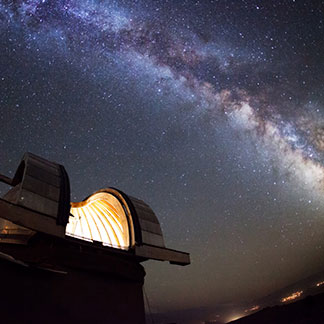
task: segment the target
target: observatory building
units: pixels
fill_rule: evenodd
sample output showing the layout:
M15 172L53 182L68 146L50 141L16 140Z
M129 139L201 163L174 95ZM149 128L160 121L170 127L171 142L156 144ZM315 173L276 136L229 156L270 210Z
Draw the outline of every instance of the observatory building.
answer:
M141 262L149 259L168 261L173 264L186 265L190 263L189 254L166 248L159 222L151 208L141 200L130 196L114 188L107 188L99 190L88 197L84 201L76 203L70 201L70 188L68 174L63 166L49 161L30 153L26 152L13 178L0 175L0 181L8 184L11 188L0 200L0 237L1 313L1 322L8 323L118 323L140 324L145 323L143 288L145 272Z

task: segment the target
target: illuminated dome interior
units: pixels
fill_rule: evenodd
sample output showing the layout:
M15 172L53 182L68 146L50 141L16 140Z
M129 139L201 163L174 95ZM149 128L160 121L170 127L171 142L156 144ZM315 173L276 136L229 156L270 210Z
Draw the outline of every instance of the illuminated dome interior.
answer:
M126 209L114 195L106 192L99 192L92 195L82 202L75 203L71 203L69 222L66 227L66 235L91 242L95 241L102 242L103 245L121 249L127 249L131 246L129 223L126 213Z

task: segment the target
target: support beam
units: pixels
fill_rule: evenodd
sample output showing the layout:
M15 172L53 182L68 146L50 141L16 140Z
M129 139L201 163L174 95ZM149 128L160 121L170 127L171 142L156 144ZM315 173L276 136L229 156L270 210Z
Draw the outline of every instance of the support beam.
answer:
M4 175L0 174L0 182L6 183L7 184L11 186L12 186L12 181L14 180Z
M135 246L135 255L139 257L142 257L148 259L153 259L161 261L168 261L172 264L175 264L184 266L190 264L190 257L189 253L182 252L170 249L149 245L144 244L139 246Z

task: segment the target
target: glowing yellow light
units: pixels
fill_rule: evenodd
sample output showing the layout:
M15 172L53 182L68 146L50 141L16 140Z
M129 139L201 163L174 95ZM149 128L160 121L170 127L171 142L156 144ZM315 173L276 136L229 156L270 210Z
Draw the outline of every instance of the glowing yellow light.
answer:
M236 315L227 320L230 322L240 319L240 318L244 316L242 315Z
M258 305L256 305L250 308L245 310L245 313L256 311L260 309L260 306Z
M66 227L66 235L92 242L96 241L100 242L104 245L110 246L122 249L128 249L130 245L130 232L127 217L124 208L118 199L114 196L106 192L100 192L91 196L83 202L75 203L71 203L70 213L74 216L69 216L69 222Z
M283 303L288 302L294 300L298 298L302 295L303 291L297 291L286 297L281 299L282 304Z
M322 282L319 282L315 285L318 287L322 286L324 283L324 281L320 281Z

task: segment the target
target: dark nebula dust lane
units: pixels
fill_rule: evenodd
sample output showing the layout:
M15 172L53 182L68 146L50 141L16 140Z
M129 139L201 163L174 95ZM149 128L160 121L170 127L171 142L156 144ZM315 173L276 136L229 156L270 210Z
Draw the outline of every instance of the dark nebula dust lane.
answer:
M159 213L167 238L176 245L192 251L194 264L184 271L184 280L177 280L175 293L166 277L181 275L160 265L149 265L148 289L154 303L161 306L161 311L176 307L199 307L235 298L234 287L240 279L239 298L259 296L284 283L321 267L319 260L322 245L324 177L324 67L323 2L294 0L276 1L133 1L11 1L0 1L0 130L1 168L10 175L24 150L31 150L47 158L58 159L69 168L75 197L83 198L98 186L113 185L147 199ZM281 279L271 271L266 260L274 255L274 263L284 274ZM310 267L307 271L300 259L307 254ZM161 272L166 273L165 282L154 279ZM259 270L251 277L250 265ZM208 262L212 272L203 269ZM235 270L242 269L238 280ZM261 278L267 278L268 282L260 283ZM296 264L295 271L287 270ZM252 286L250 295L245 291ZM226 255L232 256L229 262Z

